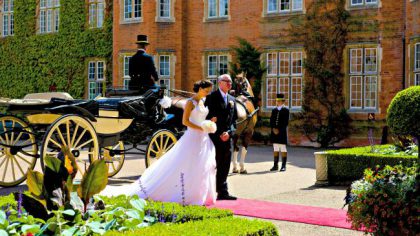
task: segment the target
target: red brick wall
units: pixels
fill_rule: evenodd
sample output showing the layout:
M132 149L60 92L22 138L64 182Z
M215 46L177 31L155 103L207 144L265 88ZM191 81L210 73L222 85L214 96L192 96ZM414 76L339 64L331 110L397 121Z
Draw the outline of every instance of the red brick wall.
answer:
M158 49L170 49L175 50L176 59L175 70L175 88L191 91L193 82L205 77L205 53L210 50L226 50L233 45L237 45L236 37L243 37L254 45L263 49L282 46L278 44L282 33L289 25L290 15L275 17L263 17L263 1L249 0L230 0L229 20L207 22L204 18L205 0L175 0L175 23L155 23L156 9L156 1L143 1L143 22L131 24L120 24L120 0L114 2L114 40L113 71L114 85L121 83L119 80L121 76L119 61L119 53L129 50L135 50L136 46L134 42L137 34L148 34L151 44L148 48L148 52L155 54ZM369 30L357 29L349 34L349 44L362 43L378 43L381 49L380 74L378 97L379 110L375 117L378 121L386 118L386 110L392 98L402 89L403 69L403 46L402 39L405 21L407 25L407 44L414 35L420 36L420 0L412 2L405 0L392 1L386 0L380 0L380 7L359 9L349 8L352 17L362 18L368 23L376 20L379 24L379 32ZM352 113L351 117L356 120L367 120L367 113ZM304 12L313 0L304 0L305 5ZM406 18L404 15L404 1L407 3ZM304 142L298 138L294 142L298 144ZM300 137L299 133L294 135L296 137ZM353 143L358 143L356 137ZM350 139L345 144L352 143Z

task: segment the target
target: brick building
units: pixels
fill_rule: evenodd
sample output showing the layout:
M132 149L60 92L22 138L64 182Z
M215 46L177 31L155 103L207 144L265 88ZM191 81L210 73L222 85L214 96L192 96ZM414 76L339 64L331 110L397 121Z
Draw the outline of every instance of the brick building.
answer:
M137 34L147 34L151 43L148 52L155 56L155 62L161 74L162 82L171 88L191 90L193 81L204 78L215 80L218 74L228 72L228 62L232 60L232 52L230 46L237 44L236 37L244 38L263 51L262 59L268 68L263 81L262 97L263 111L266 116L274 104L275 93L282 92L286 94L292 112L300 110L305 73L302 63L305 56L302 44L298 42L294 45L279 45L279 34L290 26L290 17L305 13L313 0L201 0L197 1L167 0L146 1L136 0L118 0L114 6L114 18L113 79L115 86L122 86L129 78L127 74L128 57L136 51L134 42ZM355 25L349 34L349 39L344 54L343 70L345 75L344 91L348 112L362 131L368 113L375 112L379 128L383 123L388 105L395 94L405 87L420 84L420 0L404 0L393 1L381 0L347 0L346 7L352 18L363 19L361 25ZM353 140L366 140L366 136L362 132L353 134ZM292 143L306 144L297 134L290 134L296 137ZM378 130L375 136L381 136Z

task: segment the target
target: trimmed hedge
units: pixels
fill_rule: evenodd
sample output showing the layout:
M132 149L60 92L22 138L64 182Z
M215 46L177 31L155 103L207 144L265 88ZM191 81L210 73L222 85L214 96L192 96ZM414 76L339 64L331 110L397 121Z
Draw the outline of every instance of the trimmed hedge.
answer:
M149 235L157 235L155 236L168 235L230 235L234 236L241 235L247 235L251 236L262 235L279 235L279 234L275 226L270 222L266 222L258 220L251 220L240 218L227 217L222 219L211 219L200 221L189 222L182 224L169 225L165 224L159 224L133 231L125 232L110 231L105 234L107 236L117 236L122 235L126 236Z
M177 222L181 222L202 220L206 219L217 218L232 217L233 213L229 210L225 210L213 208L214 209L208 209L203 206L183 206L177 203L148 201L145 207L145 212L152 216L159 216L164 218L162 219L166 221ZM130 204L127 199L128 198L124 195L111 198L102 196L99 197L105 202L105 205L112 205L116 207L119 206L126 208L130 208ZM176 220L172 219L175 214L176 216Z
M400 163L405 166L413 166L417 159L417 157L412 155L408 155L404 153L388 154L384 154L378 153L378 149L384 151L387 149L391 148L391 145L374 146L377 151L375 152L371 152L371 146L359 147L327 151L328 173L328 181L333 184L346 183L362 178L365 169L370 168L374 169L377 166L383 167L386 165L394 166Z

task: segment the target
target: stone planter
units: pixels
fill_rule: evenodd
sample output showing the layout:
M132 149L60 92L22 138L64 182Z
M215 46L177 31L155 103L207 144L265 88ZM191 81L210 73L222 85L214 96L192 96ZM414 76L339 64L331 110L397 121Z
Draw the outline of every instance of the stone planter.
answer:
M316 180L315 185L318 186L324 186L329 184L328 179L328 166L326 152L314 152L315 159L316 175Z

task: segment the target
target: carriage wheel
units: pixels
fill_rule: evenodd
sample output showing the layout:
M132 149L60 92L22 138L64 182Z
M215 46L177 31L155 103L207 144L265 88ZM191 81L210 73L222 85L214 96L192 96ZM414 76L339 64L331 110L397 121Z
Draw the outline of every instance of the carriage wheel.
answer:
M99 145L97 135L91 123L86 119L77 115L65 115L58 119L52 124L50 126L44 136L41 151L41 165L43 170L45 166L43 158L46 155L53 155L55 158L61 150L61 148L68 148L73 154L75 156L79 171L76 178L80 180L84 173L87 169L91 161L98 159L99 155Z
M28 169L33 169L36 163L36 159L35 155L38 153L38 149L33 131L25 121L13 116L4 116L0 117L0 186L5 187L9 187L17 185L26 180ZM13 147L6 147L1 145L2 143ZM26 147L22 147L22 146L30 145Z
M173 132L172 132L168 130L160 130L156 132L155 132L147 146L145 160L146 168L147 168L173 147L177 141L177 139Z
M114 153L111 151L116 150L124 150L125 147L123 141L119 141L116 145L112 146L109 146L101 149L101 156L105 161L108 167L108 177L112 177L116 175L121 169L124 163L125 158L125 154L124 153L118 154L120 153ZM88 157L91 158L91 156ZM91 162L93 161L92 159Z

